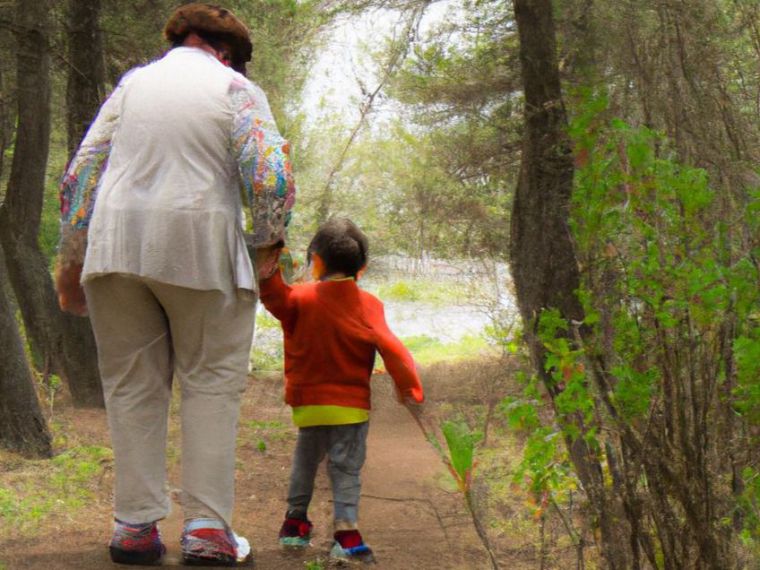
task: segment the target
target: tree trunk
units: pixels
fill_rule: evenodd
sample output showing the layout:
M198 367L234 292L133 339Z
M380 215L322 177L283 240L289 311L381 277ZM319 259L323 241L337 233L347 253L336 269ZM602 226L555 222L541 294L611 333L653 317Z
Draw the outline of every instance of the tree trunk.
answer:
M99 18L101 7L101 0L69 0L68 11L68 55L69 63L66 98L67 112L67 136L69 156L72 156L88 129L95 116L104 96L104 66L102 34L99 25Z
M566 132L567 118L562 99L555 45L555 33L551 0L514 0L514 8L520 41L520 54L525 102L525 129L523 137L522 162L512 213L510 257L518 303L535 368L553 401L562 392L544 368L547 353L536 335L538 319L543 309L557 309L568 322L583 320L583 309L574 292L581 282L568 222L574 170L570 146ZM566 439L571 459L588 496L600 530L602 555L609 568L624 570L634 567L628 538L631 534L619 499L606 489L600 460L596 453L583 438L585 428L582 416L557 414L562 426L572 425L580 430L580 436Z
M58 373L68 385L74 405L103 407L103 399L97 367L95 343L88 320L65 315L59 309L47 261L37 242L44 193L45 173L49 147L50 121L50 89L48 31L49 0L17 0L17 47L18 125L11 171L5 200L0 209L0 236L8 272L32 347L44 364Z
M0 180L2 180L4 171L6 150L9 148L13 137L13 119L11 109L9 92L11 91L6 86L6 79L1 68L0 70Z
M0 447L36 457L48 457L52 456L51 437L41 411L30 370L28 366L12 309L5 295L5 275L4 264L0 261L0 345L2 349L0 353Z

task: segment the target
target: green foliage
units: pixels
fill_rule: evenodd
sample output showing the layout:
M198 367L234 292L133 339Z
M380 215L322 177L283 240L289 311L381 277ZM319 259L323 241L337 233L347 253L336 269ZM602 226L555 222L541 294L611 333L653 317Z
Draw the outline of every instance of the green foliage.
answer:
M739 499L738 507L740 512L743 516L744 524L744 528L741 537L744 544L754 549L760 553L760 472L753 468L747 466L742 473L742 481L744 490Z
M571 467L562 439L562 431L555 426L543 425L540 415L542 404L537 398L536 377L527 380L523 398L508 397L503 400L499 408L506 418L509 428L518 433L527 435L522 452L522 456L513 473L512 480L515 485L526 490L530 496L529 507L535 517L542 516L550 504L561 505L569 502L571 494L579 487Z
M760 422L760 328L756 322L760 309L759 272L747 240L738 238L743 229L729 227L725 220L735 208L726 194L716 191L706 171L677 162L667 139L655 131L602 116L608 102L601 96L583 109L572 125L577 167L571 223L584 276L579 295L587 316L585 323L593 332L593 339L580 349L585 362L601 354L610 369L594 371L610 389L602 393L619 421L660 431L662 418L668 418L683 437L724 441L720 419L729 413L747 428ZM560 341L543 342L549 353L547 365L557 383L556 370L571 371L566 387L573 383L573 352L561 340L564 333L555 314L546 323L546 333L560 332ZM599 407L585 408L577 407L592 432L602 427ZM708 452L721 458L710 468L722 473L727 462L725 443ZM757 486L748 485L741 501L746 512L757 500ZM758 211L757 191L746 193L746 212ZM557 398L558 408L568 410L564 392ZM677 457L687 452L676 447L668 452ZM729 511L715 519L731 523ZM744 519L748 529L755 524L750 516ZM744 228L756 223L749 217ZM691 412L702 408L704 415ZM721 485L713 483L716 494Z
M735 392L736 398L736 409L750 421L760 426L760 327L755 327L748 331L746 335L738 337L734 342L734 347L738 376L738 385Z
M545 508L548 496L554 495L565 487L569 486L574 487L568 483L570 470L567 460L563 452L564 448L560 432L550 427L541 427L534 430L528 438L525 445L523 459L516 470L513 479L517 483L526 487L530 492L536 501L540 501L541 508Z
M281 344L267 349L262 349L257 347L254 342L254 346L251 355L252 370L265 371L279 371L283 369L284 353Z
M557 413L566 417L578 413L587 425L591 422L594 410L594 400L587 381L583 350L573 348L567 333L568 325L557 310L551 309L542 312L539 318L538 337L547 352L544 367L551 377L553 385L557 391L555 401ZM574 439L582 435L588 438L593 438L593 431L581 434L576 421L563 422L563 429Z
M594 124L598 106L594 106L576 121L572 130L585 163L578 172L573 224L580 251L590 272L589 283L605 273L617 277L611 288L587 288L580 295L591 318L587 323L598 327L602 312L613 326L605 334L611 335L617 361L612 371L616 380L613 398L628 419L645 415L652 395L657 391L663 372L651 356L654 351L671 350L685 342L699 342L716 360L722 357L714 350L721 323L735 319L743 329L758 306L757 266L725 240L726 228L710 214L721 206L705 171L677 163L665 154L666 142L656 133L644 128L634 129L616 119L606 126ZM760 401L755 360L759 353L757 334L749 331L735 340L734 348L738 366L742 409L747 410ZM756 197L749 202L749 210L757 206ZM686 370L668 370L680 374Z
M500 405L500 410L506 418L510 428L516 431L529 431L539 427L541 425L538 413L539 402L535 400L520 399L512 397L507 397Z
M258 311L256 317L256 326L255 324L257 330L267 330L278 329L280 325L279 321L269 313L263 309Z

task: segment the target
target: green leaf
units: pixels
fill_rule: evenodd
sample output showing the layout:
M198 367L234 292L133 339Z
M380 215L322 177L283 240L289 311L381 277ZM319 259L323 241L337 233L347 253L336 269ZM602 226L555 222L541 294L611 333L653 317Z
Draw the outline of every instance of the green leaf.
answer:
M457 422L447 421L442 424L442 429L449 451L452 466L460 479L460 485L467 482L471 473L473 466L474 447L479 438L469 427L466 423L459 421Z

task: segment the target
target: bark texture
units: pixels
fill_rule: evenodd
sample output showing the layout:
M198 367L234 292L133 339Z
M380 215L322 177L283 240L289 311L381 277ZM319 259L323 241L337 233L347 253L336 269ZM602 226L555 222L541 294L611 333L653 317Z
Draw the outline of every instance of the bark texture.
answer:
M27 362L12 309L5 294L5 273L4 264L0 261L0 345L2 349L0 353L0 447L35 457L48 457L52 456L51 438L45 419L42 414L33 382L32 375Z
M45 174L49 148L50 120L50 61L48 32L50 0L19 0L16 5L17 13L16 37L17 43L18 126L12 165L5 199L0 209L0 236L8 272L32 347L43 367L56 371L68 385L74 404L80 406L103 407L103 398L98 371L95 343L88 320L63 314L59 309L47 261L38 244L38 237L44 192Z
M67 136L69 156L72 156L88 129L94 118L105 94L104 84L105 78L102 35L99 25L101 6L101 0L69 0L68 9L68 53L69 67L67 81L66 103L67 109Z

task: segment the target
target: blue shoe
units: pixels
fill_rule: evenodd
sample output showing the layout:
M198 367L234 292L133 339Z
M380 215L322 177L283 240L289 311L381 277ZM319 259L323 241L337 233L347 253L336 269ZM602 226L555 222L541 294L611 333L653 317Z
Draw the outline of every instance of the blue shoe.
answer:
M359 531L355 530L348 530L336 531L334 535L335 541L330 552L330 559L337 561L352 561L371 564L376 562L371 548L365 544Z
M134 565L159 565L166 550L162 542L156 522L133 524L116 520L113 535L109 547L110 555L113 562L121 564Z

